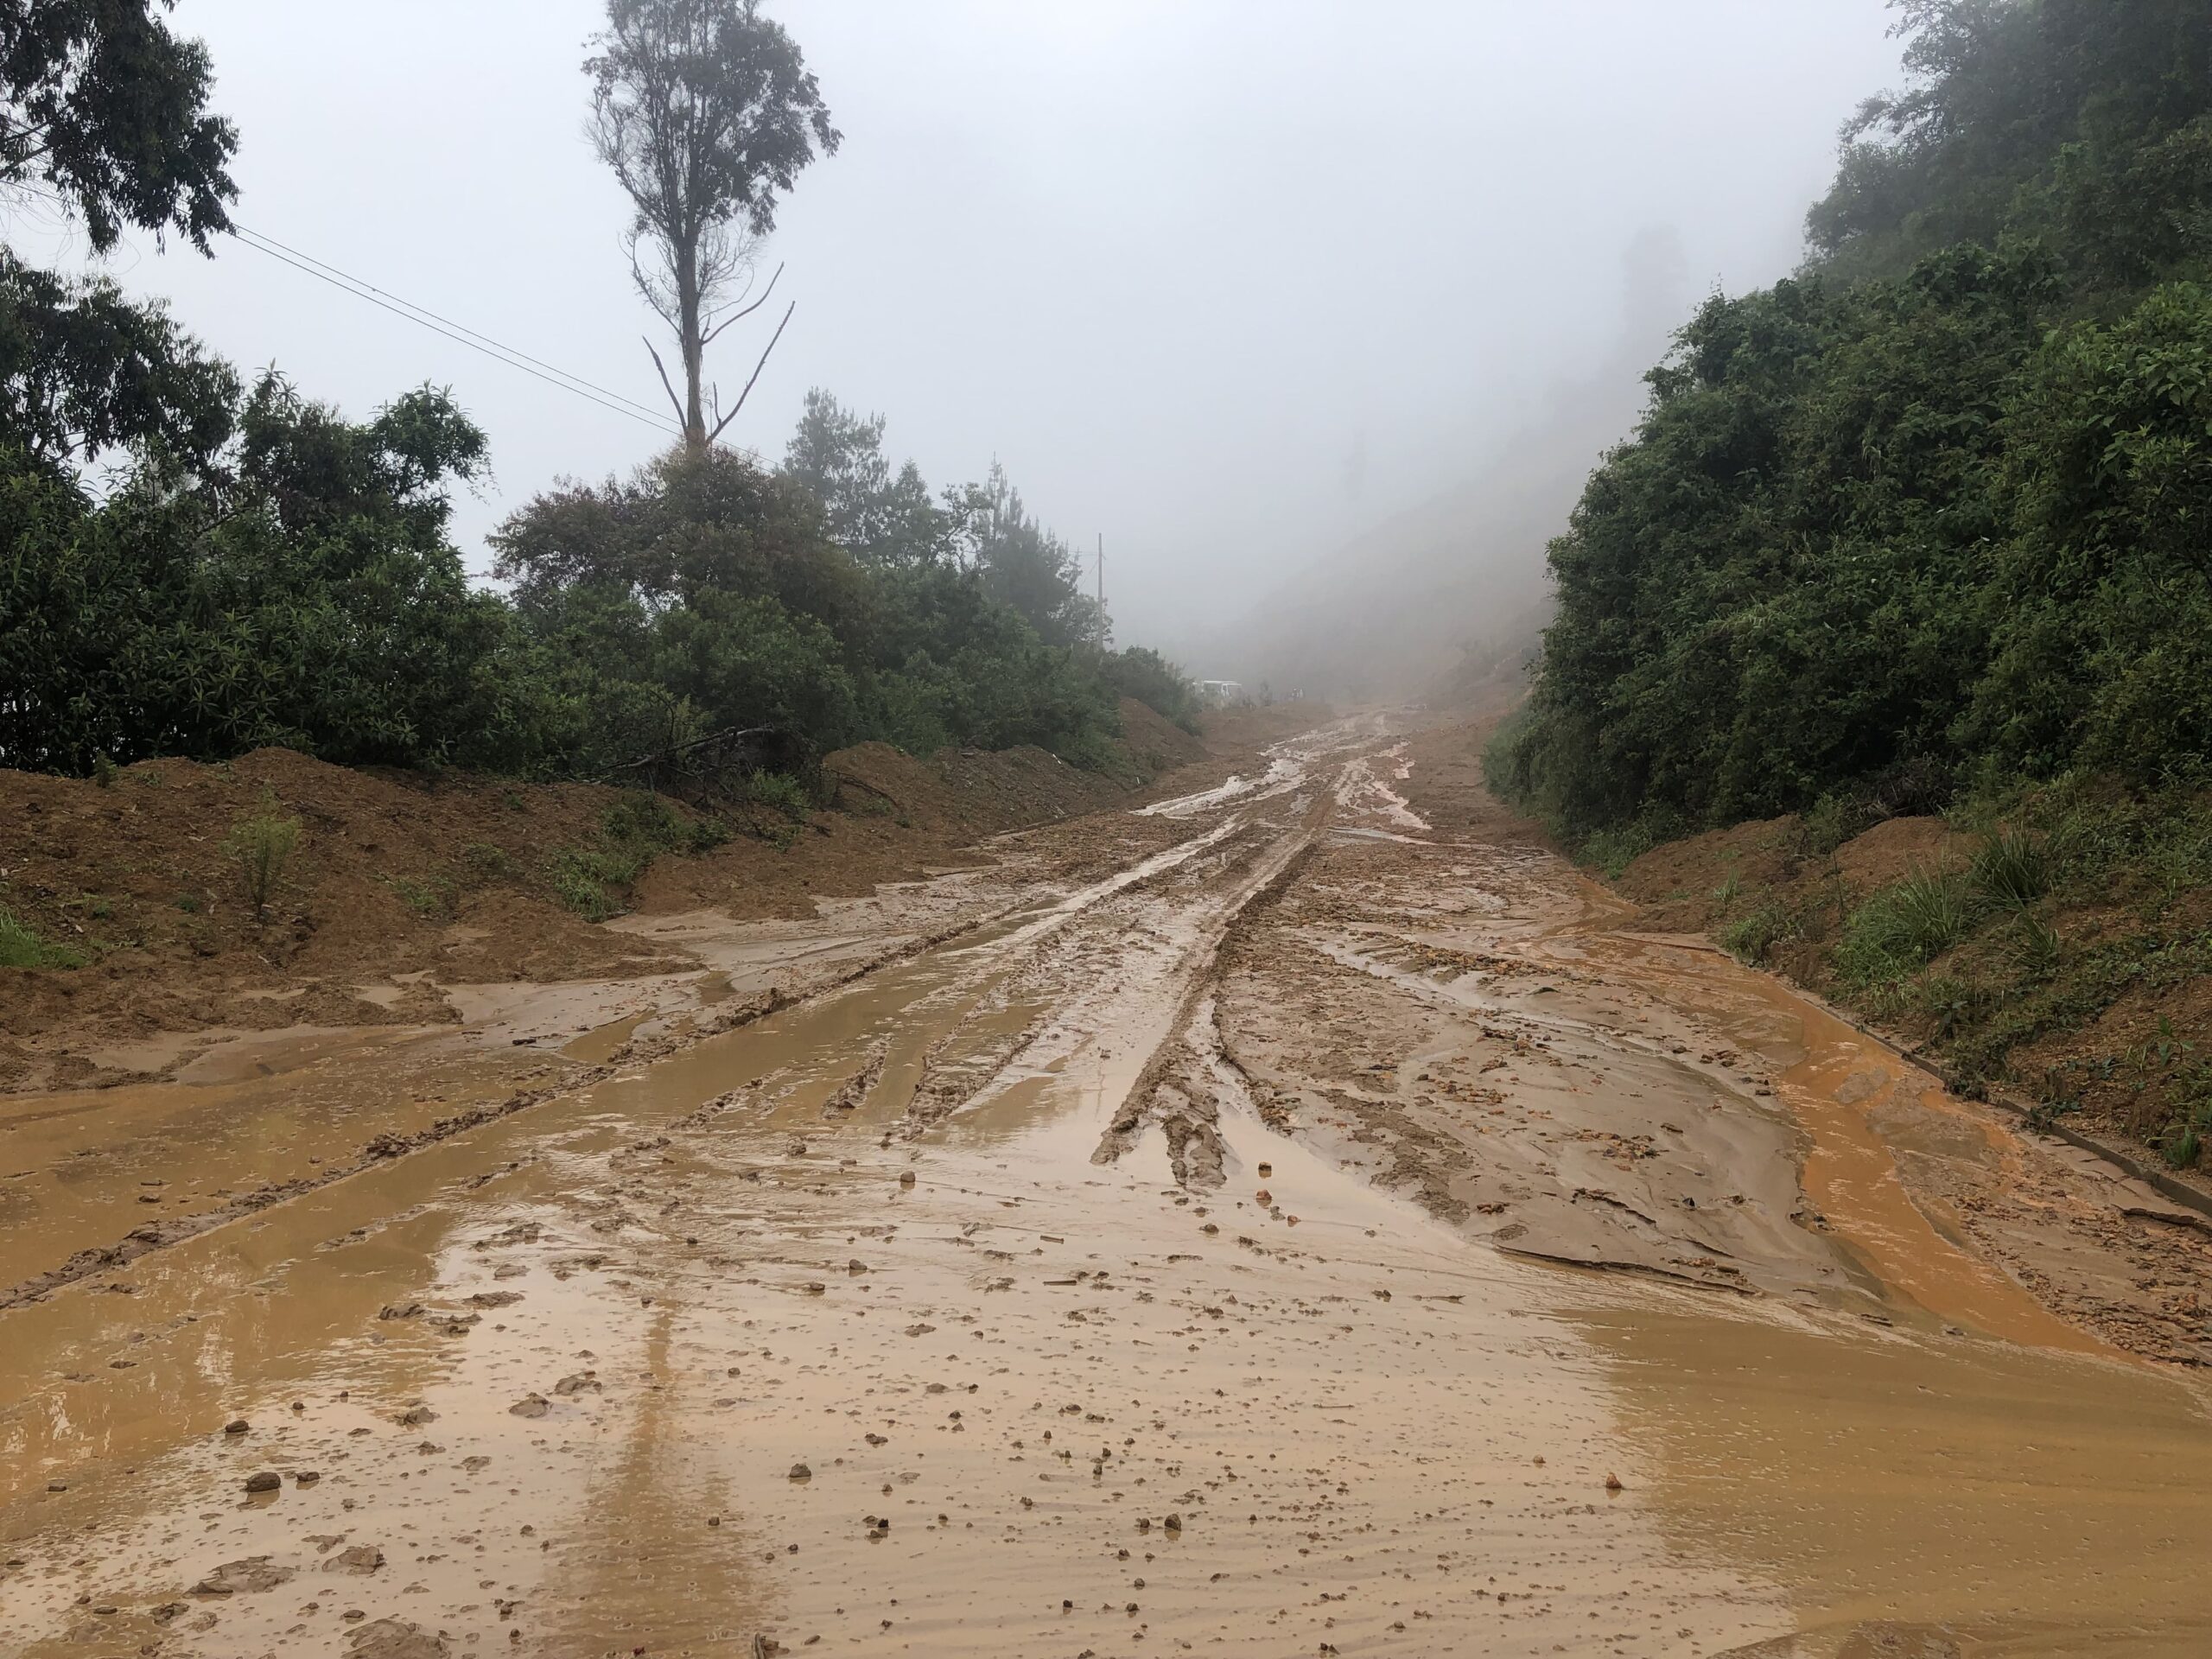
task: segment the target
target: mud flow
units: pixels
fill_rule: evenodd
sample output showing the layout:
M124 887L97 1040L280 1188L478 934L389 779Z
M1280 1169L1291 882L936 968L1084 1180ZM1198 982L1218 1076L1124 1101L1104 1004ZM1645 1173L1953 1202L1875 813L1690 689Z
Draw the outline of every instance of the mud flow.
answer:
M859 908L732 935L713 983L656 990L557 1054L525 1040L553 1016L518 1001L493 1042L402 1033L191 1083L1 1105L0 1652L20 1655L2196 1655L2212 1650L2212 1441L2193 1371L2202 1323L2146 1313L2123 1215L2154 1198L2026 1141L1840 1022L1694 942L1656 937L1433 766L1429 738L1362 719L1306 734L1175 800L995 845L976 867Z

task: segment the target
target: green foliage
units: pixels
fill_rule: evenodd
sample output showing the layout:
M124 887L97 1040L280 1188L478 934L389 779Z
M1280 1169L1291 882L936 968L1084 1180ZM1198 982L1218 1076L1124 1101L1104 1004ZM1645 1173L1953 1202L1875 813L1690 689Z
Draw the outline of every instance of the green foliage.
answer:
M1763 904L1738 920L1720 929L1717 936L1723 946L1739 959L1756 965L1764 964L1777 944L1796 935L1796 921L1785 906L1770 902Z
M1134 646L1102 655L1097 670L1108 690L1118 696L1131 698L1144 704L1186 731L1196 734L1203 706L1196 685L1175 665L1154 649Z
M687 817L664 798L645 791L629 791L607 811L595 845L557 849L548 861L546 875L558 901L592 922L604 921L621 913L627 893L662 852L700 854L728 842L731 828L716 817Z
M133 302L108 279L63 276L36 270L0 249L0 429L37 463L60 476L60 467L132 446L147 446L164 455L203 465L219 450L232 431L239 387L235 372L175 326L161 302Z
M1812 217L1815 264L1770 290L1707 302L1679 335L1635 437L1605 460L1549 556L1560 594L1527 718L1503 734L1488 763L1495 786L1544 813L1569 837L1688 830L1812 808L1817 840L1842 833L1844 804L1864 801L1881 813L1938 810L1957 789L2094 768L2149 787L2212 770L2212 590L2203 580L2204 526L2212 517L2212 291L2198 281L2212 244L2212 0L1908 0L1910 90L1869 104L1852 129L1834 188Z
M264 919L270 899L279 886L297 845L302 829L301 820L283 811L273 793L265 791L254 810L234 824L224 842L225 851L238 869L245 893L257 919Z
M84 957L76 951L48 944L5 907L0 907L0 969L77 968L84 965Z
M262 745L289 746L334 762L600 777L696 736L768 728L800 751L882 737L910 750L1036 744L1081 766L1116 769L1121 690L1187 719L1181 677L1150 653L1104 653L1105 617L1082 592L1080 560L1028 512L1004 473L935 499L916 467L885 460L880 417L861 419L817 393L781 472L709 444L699 401L699 361L748 236L766 232L799 170L838 141L796 44L753 0L613 0L593 63L596 138L632 200L640 285L684 341L687 444L625 480L560 487L514 513L493 540L512 597L473 589L449 534L449 491L486 476L487 441L445 392L418 390L359 423L300 396L272 370L251 389L154 305L129 300L111 283L40 272L0 249L0 766L100 775L159 753L219 761ZM226 226L232 130L204 108L213 77L204 51L167 33L164 0L0 0L0 181L60 193L105 250L125 227L176 231L200 247ZM617 861L580 876L615 894L626 884Z
M2021 914L2005 948L2005 958L2018 976L2026 981L2047 980L2058 969L2063 947L2062 937L2049 923L2030 913Z
M556 897L563 906L591 922L603 922L621 912L613 893L625 889L642 873L644 864L625 853L603 849L565 848L556 849L549 863L548 874Z
M224 205L238 194L227 169L238 141L233 126L205 109L214 79L204 46L173 36L161 16L175 0L0 0L0 184L31 184L61 194L77 213L96 252L110 251L127 226L159 233L173 227L204 252L212 236L230 227Z
M1973 858L1969 874L1975 887L1983 893L2000 905L2023 910L2044 894L2050 881L2048 862L2041 845L2024 832L2009 826L1986 840Z
M809 792L800 779L781 773L757 770L747 780L747 798L753 803L770 808L795 822L804 822L811 814L814 804Z
M1878 893L1848 914L1834 955L1839 975L1847 983L1862 988L1898 980L1923 967L1963 940L1977 919L1974 896L1965 876L1955 871L1922 872Z
M268 743L299 747L340 763L514 765L539 747L541 692L527 682L507 607L494 595L473 593L446 532L445 480L477 474L484 440L441 392L411 393L359 428L302 400L272 376L245 403L223 479L182 490L146 472L95 506L22 454L0 449L0 762L22 768L85 772L102 755L124 763L159 753L217 760Z

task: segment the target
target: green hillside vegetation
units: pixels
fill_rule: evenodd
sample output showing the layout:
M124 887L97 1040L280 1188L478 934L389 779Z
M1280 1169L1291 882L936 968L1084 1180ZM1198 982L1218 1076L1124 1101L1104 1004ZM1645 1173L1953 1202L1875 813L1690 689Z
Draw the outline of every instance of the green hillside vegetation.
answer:
M1810 213L1808 263L1770 289L1705 302L1649 378L1651 401L1634 437L1605 459L1549 555L1559 598L1527 704L1487 757L1494 786L1543 814L1568 843L1613 868L1659 842L1750 820L1805 814L1813 856L1881 817L1929 812L2033 837L2063 822L2075 839L2049 862L2120 881L2136 932L2196 960L2205 943L2192 899L2212 878L2202 835L2158 827L2201 824L2212 738L2212 0L1902 0L1910 87L1866 104L1849 125L1835 184ZM2001 1076L2012 1051L2058 1027L2089 1024L2125 995L2125 974L2031 1018L2025 986L2065 981L2065 968L2028 950L2032 975L1985 959L1969 995L1939 1008L1906 995L1929 963L2021 914L2021 906L1976 901L1907 963L1886 944L1917 900L1890 893L1882 915L1808 911L1757 931L1755 955L1789 934L1841 940L1836 983L1873 987L1970 1048L1979 1073ZM2168 861L2148 883L2110 872L2124 850L2107 835L2094 861L2079 849L2097 818ZM2175 1108L2144 1130L2179 1145Z
M911 465L893 472L881 452L882 427L816 393L782 465L690 442L625 479L556 487L514 512L493 540L501 592L472 582L450 535L450 493L487 475L491 443L447 391L426 386L354 423L270 372L249 385L155 305L134 301L110 282L46 271L0 251L0 766L80 774L161 754L216 761L264 745L290 746L337 764L463 767L529 777L592 777L685 739L733 728L772 727L818 751L877 737L909 750L1033 744L1093 770L1129 765L1115 742L1123 693L1187 719L1190 687L1152 652L1114 653L1073 552L1039 523L1005 475L934 494ZM99 251L130 227L209 249L227 226L236 133L205 107L213 83L204 49L169 33L161 0L70 10L0 67L0 104L52 124L51 144L0 149L0 182L68 202ZM149 97L120 100L107 91L120 64Z

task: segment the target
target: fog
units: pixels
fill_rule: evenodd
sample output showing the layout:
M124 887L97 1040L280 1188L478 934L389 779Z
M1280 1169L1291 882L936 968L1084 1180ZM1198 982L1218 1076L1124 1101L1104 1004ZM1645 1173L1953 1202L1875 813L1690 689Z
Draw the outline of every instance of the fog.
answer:
M1160 644L1197 672L1347 683L1346 658L1389 654L1391 615L1423 619L1422 659L1533 603L1540 547L1599 452L1633 420L1641 372L1700 293L1772 281L1798 259L1802 211L1830 172L1839 123L1898 70L1883 0L769 0L803 45L846 138L841 153L804 175L772 246L798 313L728 440L778 456L810 385L890 416L889 443L940 486L981 475L996 456L1046 520L1086 550L1104 537L1107 595L1121 642ZM634 399L662 401L619 241L626 205L583 139L585 41L599 18L596 0L182 0L176 25L208 41L223 108L242 129L240 224ZM277 365L305 391L357 414L423 380L448 385L492 436L496 480L461 506L457 533L478 569L486 531L556 477L625 470L670 440L650 424L576 399L229 241L212 261L138 238L111 262L127 289L168 296L183 322L243 365ZM766 336L741 326L717 351L716 378L741 385ZM1346 599L1384 587L1393 599L1360 630L1338 626ZM54 256L66 238L18 221L14 239L27 257Z

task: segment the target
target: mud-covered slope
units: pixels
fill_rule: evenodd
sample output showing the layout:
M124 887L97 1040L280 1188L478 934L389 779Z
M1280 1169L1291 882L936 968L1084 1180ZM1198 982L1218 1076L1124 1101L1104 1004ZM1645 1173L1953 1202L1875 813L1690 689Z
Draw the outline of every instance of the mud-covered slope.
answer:
M698 966L683 945L597 925L564 898L563 868L613 847L626 798L608 787L342 768L273 748L221 766L147 761L96 781L0 771L0 908L40 944L38 965L0 967L0 1090L118 1082L164 1069L159 1039L181 1033L433 1024L454 1018L436 985L624 978ZM644 865L635 880L606 888L608 908L653 914L711 907L735 918L811 916L820 898L860 894L946 861L978 838L1116 805L1156 774L1207 758L1202 742L1130 702L1117 777L1082 772L1036 748L911 758L878 743L837 753L823 763L830 805L797 818L762 805L731 809L711 836L690 833L700 815L671 806L673 845L620 842L620 860ZM262 812L298 821L298 842L258 916L230 838Z

